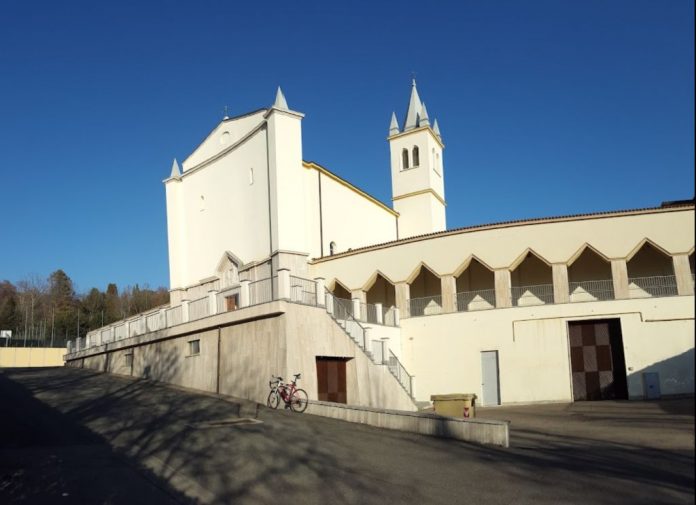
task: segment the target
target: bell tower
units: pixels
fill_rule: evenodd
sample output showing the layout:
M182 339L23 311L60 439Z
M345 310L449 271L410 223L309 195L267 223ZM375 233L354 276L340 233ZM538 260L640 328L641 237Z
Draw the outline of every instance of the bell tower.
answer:
M393 207L400 215L398 219L399 238L402 238L446 230L446 221L443 161L442 154L444 147L436 120L431 124L425 104L420 99L414 78L412 85L410 99L403 124L400 128L395 112L392 115L388 138L391 156L392 194Z

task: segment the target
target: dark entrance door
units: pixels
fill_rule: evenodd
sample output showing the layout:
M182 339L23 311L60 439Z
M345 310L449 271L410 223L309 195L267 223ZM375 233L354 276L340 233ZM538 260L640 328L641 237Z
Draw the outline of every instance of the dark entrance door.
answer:
M619 319L596 320L569 322L569 339L571 362L573 395L574 401L588 400L627 399L627 385L624 355L620 323Z
M318 388L318 400L339 403L347 403L346 386L346 360L341 358L317 357L316 361Z

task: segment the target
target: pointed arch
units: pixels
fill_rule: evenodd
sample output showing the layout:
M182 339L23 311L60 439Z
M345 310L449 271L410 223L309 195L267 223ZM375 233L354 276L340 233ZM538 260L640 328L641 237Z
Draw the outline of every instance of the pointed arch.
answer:
M402 170L405 170L409 168L409 153L407 148L403 148L401 156L402 156L401 162L402 164Z
M366 292L373 287L375 283L378 279L378 277L382 277L386 281L395 286L395 282L391 280L388 276L378 269L371 275L363 285L361 289Z
M327 289L337 298L352 300L352 291L348 288L341 282L338 279L334 278L328 286L327 284Z
M508 270L512 271L516 270L522 262L526 259L528 255L532 255L542 262L546 264L547 266L551 267L551 263L538 253L531 248L528 248L520 255L509 265Z
M475 254L471 254L455 269L452 275L456 277L460 276L468 267L470 263L474 260L481 264L483 266L492 271L496 270L488 264Z
M412 149L412 165L414 168L419 166L420 156L419 149L417 145L414 145Z
M572 254L568 260L566 261L566 265L569 267L588 249L601 258L605 261L610 262L611 260L610 258L590 244L585 242L576 252Z
M407 284L411 284L418 276L420 273L422 267L426 269L437 278L440 278L440 275L435 272L436 271L424 262L422 261L418 263L418 264L408 277L407 277L405 281Z
M628 262L647 244L651 246L664 255L668 257L672 257L672 254L661 246L649 238L646 237L639 242L626 256L626 261Z
M392 282L385 276L379 272L378 272L373 276L374 278L369 287L364 289L367 303L370 304L382 303L383 308L387 309L396 305L396 289L394 283Z

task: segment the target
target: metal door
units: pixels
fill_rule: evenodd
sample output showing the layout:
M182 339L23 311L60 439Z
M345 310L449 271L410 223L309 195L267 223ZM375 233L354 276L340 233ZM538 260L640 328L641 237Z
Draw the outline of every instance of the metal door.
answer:
M484 351L481 353L482 373L482 405L500 405L498 362L498 351Z

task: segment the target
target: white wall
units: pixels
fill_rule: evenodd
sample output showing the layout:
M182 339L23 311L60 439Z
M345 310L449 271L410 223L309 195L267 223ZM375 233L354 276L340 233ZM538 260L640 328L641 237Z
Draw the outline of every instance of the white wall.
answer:
M499 355L500 395L502 403L553 401L572 401L572 394L567 322L588 319L620 318L630 397L642 397L642 371L659 371L662 395L694 393L694 368L693 359L694 339L694 296L662 298L580 303L511 308L420 317L402 320L403 361L407 370L416 376L416 399L424 401L434 394L461 393L476 393L481 399L481 351L497 350Z

